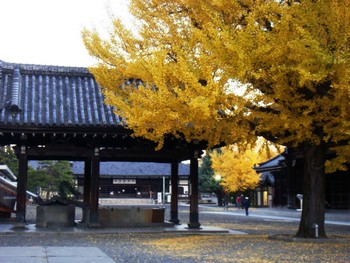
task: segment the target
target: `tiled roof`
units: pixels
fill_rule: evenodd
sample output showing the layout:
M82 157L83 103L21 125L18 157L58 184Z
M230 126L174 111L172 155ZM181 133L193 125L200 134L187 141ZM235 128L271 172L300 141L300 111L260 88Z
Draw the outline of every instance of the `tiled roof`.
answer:
M16 194L17 188L17 179L16 177L8 167L7 165L0 165L0 189L3 188L7 193L11 193ZM26 191L28 196L35 198L39 197L38 196L32 192Z
M171 176L171 164L167 163L142 162L141 162L100 162L100 176L162 176ZM84 174L84 162L73 162L72 169L73 173L77 175ZM180 176L188 176L190 173L189 165L184 164L180 163L178 172Z
M260 165L253 168L258 172L269 171L275 170L278 170L284 167L285 167L284 160L285 162L285 157L281 154L278 155L267 161L259 164Z
M105 127L114 127L120 125L120 120L118 116L113 113L112 107L104 104L103 97L100 87L86 68L82 68L51 66L34 65L7 63L0 60L0 126L41 127L90 127L94 126Z
M17 179L17 178L13 173L10 168L6 165L0 165L0 177L6 178L12 181L16 181Z

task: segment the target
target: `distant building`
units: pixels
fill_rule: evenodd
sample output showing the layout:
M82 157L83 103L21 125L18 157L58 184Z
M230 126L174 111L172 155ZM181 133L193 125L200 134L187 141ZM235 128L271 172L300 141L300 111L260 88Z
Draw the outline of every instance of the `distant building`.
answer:
M0 218L9 218L11 215L11 213L15 212L15 206L17 194L17 181L16 183L17 178L16 177L7 165L0 165ZM27 192L27 197L30 198L35 198L38 196L28 191Z
M14 208L16 200L16 185L15 183L16 177L8 167L7 165L0 165L0 218L8 218L10 217L12 212L14 212Z
M297 195L303 193L303 168L304 162L302 156L297 151L288 149L281 154L265 162L261 163L253 169L261 175L260 186L255 189L255 202L257 206L286 206L290 208L299 208L300 204ZM328 208L337 209L350 209L350 170L346 171L337 171L336 173L326 174L326 202L325 206Z
M163 182L165 186L164 193L171 193L170 181L171 169L171 164L167 163L141 162L100 162L100 178L99 184L100 190L99 194L100 198L148 198L157 199L157 192L163 192ZM179 163L179 176L178 193L180 198L188 197L188 179L190 172L189 165ZM72 169L79 191L83 193L84 177L84 162L72 162Z

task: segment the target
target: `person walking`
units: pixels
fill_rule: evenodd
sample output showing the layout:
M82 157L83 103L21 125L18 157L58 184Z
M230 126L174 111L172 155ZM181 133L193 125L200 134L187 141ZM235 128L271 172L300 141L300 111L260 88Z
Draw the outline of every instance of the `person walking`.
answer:
M239 208L241 207L241 201L242 201L240 196L238 195L237 194L236 201L236 207Z
M250 203L249 197L245 197L244 202L243 200L244 209L245 207L246 216L250 215L249 214L248 209L249 211Z
M225 206L224 210L228 210L229 204L229 200L228 196L225 196L224 200L224 204Z

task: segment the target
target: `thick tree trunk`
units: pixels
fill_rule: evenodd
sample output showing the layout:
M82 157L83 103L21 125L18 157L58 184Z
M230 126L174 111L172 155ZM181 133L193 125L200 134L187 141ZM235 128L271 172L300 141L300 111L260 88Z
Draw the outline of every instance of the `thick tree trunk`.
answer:
M301 220L297 234L298 237L310 238L319 237L323 238L326 237L325 230L325 166L327 147L324 145L314 146L316 145L309 145L303 149L304 161L304 173L303 196L303 203Z

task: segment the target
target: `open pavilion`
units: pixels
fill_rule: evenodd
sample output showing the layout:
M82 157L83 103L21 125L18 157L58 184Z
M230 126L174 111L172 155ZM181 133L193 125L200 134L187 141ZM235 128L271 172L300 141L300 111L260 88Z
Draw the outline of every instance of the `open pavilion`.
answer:
M88 69L83 68L20 64L0 61L0 145L14 145L15 152L19 160L19 173L17 179L17 206L15 227L24 227L25 223L27 169L29 160L61 160L84 161L84 206L89 208L88 220L91 227L98 226L99 219L98 215L99 183L100 162L111 161L150 162L171 163L171 221L179 224L178 213L178 164L184 160L190 160L190 208L188 228L200 228L198 217L198 159L205 147L203 143L197 141L189 143L168 135L165 139L164 147L156 152L154 142L142 138L132 136L132 130L128 129L123 120L113 112L113 108L105 104L101 89Z

